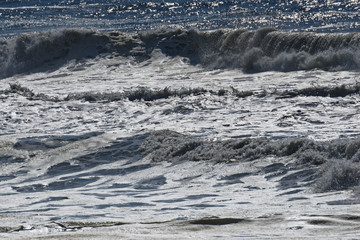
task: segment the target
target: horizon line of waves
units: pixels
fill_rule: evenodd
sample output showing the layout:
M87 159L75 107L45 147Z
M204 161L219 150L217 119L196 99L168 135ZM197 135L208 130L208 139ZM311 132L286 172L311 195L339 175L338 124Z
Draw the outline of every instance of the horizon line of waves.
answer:
M28 34L21 34L13 38L0 41L0 79L21 73L41 71L58 68L71 60L79 60L114 54L118 56L132 57L139 62L150 59L153 51L157 48L166 55L172 57L179 56L188 58L191 65L200 65L211 68L239 68L246 72L307 70L316 68L326 70L360 70L360 33L328 34L282 32L272 28L264 28L253 31L244 29L207 31L185 30L162 30L154 32L134 34L117 32L104 33L87 30L66 29Z
M31 101L37 101L37 100L53 102L72 101L101 102L112 102L129 100L130 101L155 101L161 99L165 99L177 97L182 98L193 95L194 96L209 94L220 97L225 96L232 96L236 98L259 97L257 98L269 97L273 96L277 99L293 98L302 96L309 97L313 96L318 97L329 97L333 98L344 97L360 93L360 85L359 83L335 86L314 86L300 89L286 90L282 91L276 90L271 91L263 90L262 91L254 90L241 91L233 87L227 89L223 88L218 90L207 89L203 88L187 88L173 89L170 87L165 87L161 89L153 89L145 87L139 87L135 89L121 92L90 92L70 93L66 96L62 98L60 97L50 96L43 93L36 93L32 90L19 84L10 84L8 89L0 91L1 95L17 94L26 98Z

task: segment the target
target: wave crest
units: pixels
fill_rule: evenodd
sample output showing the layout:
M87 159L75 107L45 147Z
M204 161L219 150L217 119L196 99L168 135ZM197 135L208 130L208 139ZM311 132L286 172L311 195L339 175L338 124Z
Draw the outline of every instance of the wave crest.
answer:
M55 68L69 60L74 59L81 59L89 57L95 57L100 53L96 43L99 44L107 40L91 31L73 30L66 29L68 30L52 31L29 34L22 34L14 38L7 40L0 41L0 78L8 77L17 74L35 70L36 69L45 71L54 67Z
M52 67L56 68L70 60L77 59L92 58L106 54L114 54L118 56L131 57L138 61L142 61L151 58L152 52L156 49L169 56L181 56L189 59L191 64L199 64L211 68L239 68L248 72L271 71L288 71L317 69L330 70L358 70L360 66L360 33L336 34L295 33L283 32L270 28L264 28L255 31L243 30L221 30L206 32L192 30L160 31L148 33L134 34L117 32L103 33L81 30L62 30L20 35L16 38L0 41L0 78L6 77L25 72L47 70Z
M359 45L360 35L355 33L349 34L329 34L299 33L289 33L277 31L275 29L267 28L254 31L241 30L217 33L213 33L220 36L213 46L202 52L202 60L205 65L216 68L240 68L246 71L258 72L261 71L284 71L307 70L317 68L325 70L358 70L360 66L360 58ZM203 35L211 40L213 36Z

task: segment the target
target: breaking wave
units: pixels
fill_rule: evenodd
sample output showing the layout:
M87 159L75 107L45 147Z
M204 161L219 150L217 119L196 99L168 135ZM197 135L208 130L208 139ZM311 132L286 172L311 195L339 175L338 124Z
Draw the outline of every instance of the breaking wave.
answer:
M253 90L241 91L235 88L231 87L231 89L220 89L216 91L210 89L200 88L191 88L171 89L171 87L166 87L162 89L153 89L145 87L141 87L131 90L115 92L87 92L71 93L62 98L41 93L36 93L32 90L19 84L10 84L9 88L4 90L0 90L0 95L9 96L7 95L16 94L25 97L29 100L38 100L54 102L69 101L80 100L90 102L111 102L128 100L131 101L155 101L161 99L166 99L174 97L179 97L181 98L192 95L203 95L208 93L212 95L223 96L231 96L238 98L256 97L260 98L268 96L273 96L277 99L293 98L301 96L307 96L330 97L332 98L343 97L360 93L360 84L356 83L357 84L347 85L343 84L339 86L330 87L326 86L317 86L299 89L280 91L276 90L271 92L266 90L259 91L257 90Z
M282 138L278 139L258 138L236 138L212 141L168 130L160 130L124 138L120 138L106 146L99 145L94 149L95 144L88 150L66 159L60 158L53 162L44 157L43 175L37 174L35 178L39 179L62 175L73 174L47 185L41 184L34 184L22 186L12 186L18 192L33 192L81 187L99 180L105 176L118 176L150 168L162 162L168 162L174 165L183 162L206 162L216 168L222 164L241 164L245 162L264 161L263 165L253 170L249 173L238 172L220 179L231 182L248 175L262 175L267 179L278 178L279 188L285 189L311 186L315 192L339 191L360 186L360 139L339 139L328 141L316 141L304 138ZM101 131L78 136L44 136L18 139L12 143L12 147L8 144L0 157L1 163L16 166L20 163L31 166L33 160L40 156L66 150L86 142L92 138L96 143L97 136L101 137ZM23 175L16 172L9 173L5 172L0 175L0 181L7 181ZM164 177L156 177L150 180L156 185L165 181ZM109 168L109 164L125 160L126 164L116 165L120 168ZM274 158L271 164L267 163L266 158ZM128 166L131 162L137 165ZM185 172L191 169L184 169Z
M172 162L183 161L211 161L217 163L221 162L252 161L271 156L277 157L279 161L261 170L262 174L272 173L266 177L279 176L285 174L289 171L294 169L301 170L302 175L290 176L298 181L302 180L313 185L314 191L321 192L346 189L360 185L360 139L340 139L320 142L302 138L267 139L261 138L232 139L224 141L207 141L194 137L167 130L152 132L140 147L139 151L153 161L157 162L162 161L168 161ZM287 164L281 162L281 157L290 157L295 159L295 162Z
M206 141L190 136L167 130L161 131L153 132L140 147L139 151L151 158L154 162L161 161L175 161L188 160L195 161L208 160L216 162L251 161L269 156L283 157L288 156L296 157L298 166L311 165L320 165L332 159L339 159L348 160L352 162L360 162L360 143L359 139L341 139L322 142L303 138L290 138L278 139L256 138L234 139L223 141Z
M30 71L43 71L58 67L71 60L79 60L98 57L105 55L111 55L131 57L137 61L141 61L151 58L151 54L156 48L168 56L181 56L189 59L191 64L200 64L205 67L214 68L239 68L248 72L271 71L284 71L307 70L316 68L326 70L358 70L360 66L360 53L359 49L360 37L359 33L335 34L298 33L283 32L270 28L264 28L254 31L242 29L236 30L198 31L194 30L179 30L171 31L163 30L155 32L135 34L116 32L103 33L83 30L71 30L67 29L28 34L22 34L17 37L0 41L0 78L8 77L13 75Z

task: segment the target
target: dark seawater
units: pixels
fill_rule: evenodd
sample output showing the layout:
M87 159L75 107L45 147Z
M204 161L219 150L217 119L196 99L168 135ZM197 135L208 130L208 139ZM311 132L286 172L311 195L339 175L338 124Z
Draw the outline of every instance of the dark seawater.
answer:
M0 237L9 238L22 237L55 239L59 237L144 239L214 238L289 238L289 233L300 239L318 237L356 239L360 216L358 208L360 188L360 121L359 76L360 62L359 1L139 1L91 0L49 1L1 0L0 6L0 138Z
M4 36L26 32L41 31L62 28L79 28L123 31L128 32L146 31L164 28L175 29L179 28L186 29L192 28L202 30L209 30L223 28L234 28L257 29L264 27L272 27L286 31L337 32L356 32L359 27L359 1L327 1L323 0L303 1L238 1L234 0L218 1L146 1L128 0L124 1L106 0L102 1L92 0L79 0L63 1L59 0L49 1L36 0L24 1L18 0L14 1L4 0L0 4L1 35Z

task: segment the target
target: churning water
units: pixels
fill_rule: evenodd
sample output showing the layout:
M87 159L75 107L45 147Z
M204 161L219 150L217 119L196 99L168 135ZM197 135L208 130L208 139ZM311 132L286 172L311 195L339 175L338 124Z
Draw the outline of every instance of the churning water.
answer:
M0 234L2 238L151 239L280 238L355 239L359 228L360 140L360 86L358 81L360 65L359 1L121 1L109 0L27 1L2 0L0 4L0 167Z

